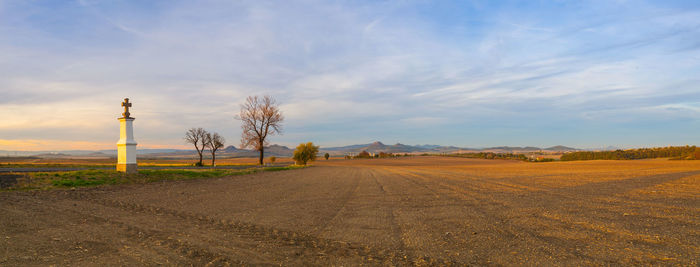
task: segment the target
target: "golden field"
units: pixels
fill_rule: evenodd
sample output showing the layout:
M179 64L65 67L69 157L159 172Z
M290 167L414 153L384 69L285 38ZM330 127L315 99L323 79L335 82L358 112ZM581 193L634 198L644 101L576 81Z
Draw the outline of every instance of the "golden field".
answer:
M549 162L545 163L436 157L407 157L403 158L351 160L317 160L311 168L209 179L59 190L0 193L1 212L0 225L0 264L21 265L36 263L146 265L249 265L576 265L698 265L700 252L700 161L682 161L664 160Z

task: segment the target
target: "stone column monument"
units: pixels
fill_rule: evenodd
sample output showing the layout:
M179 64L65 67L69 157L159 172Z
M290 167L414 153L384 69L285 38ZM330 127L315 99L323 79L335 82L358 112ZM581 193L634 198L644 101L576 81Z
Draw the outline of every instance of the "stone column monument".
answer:
M133 138L133 121L135 118L130 117L129 109L132 105L126 97L121 105L124 109L123 117L119 118L120 124L120 138L117 143L118 153L117 171L128 173L137 173L136 150L136 142Z

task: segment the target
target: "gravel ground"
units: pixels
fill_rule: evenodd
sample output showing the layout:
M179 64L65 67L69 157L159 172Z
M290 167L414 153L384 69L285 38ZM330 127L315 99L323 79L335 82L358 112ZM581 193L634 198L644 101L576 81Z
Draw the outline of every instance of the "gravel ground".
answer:
M311 168L211 179L44 191L0 192L0 266L40 265L305 265L530 265L676 265L697 266L700 253L700 198L697 192L700 174L700 164L643 162L620 163L616 162L532 164L518 162L439 158L328 161Z

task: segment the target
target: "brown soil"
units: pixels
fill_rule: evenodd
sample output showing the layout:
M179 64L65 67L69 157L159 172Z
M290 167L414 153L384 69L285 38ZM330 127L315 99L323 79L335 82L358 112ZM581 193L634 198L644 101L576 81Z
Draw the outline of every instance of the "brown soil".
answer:
M465 265L699 265L700 247L700 161L604 161L537 163L449 158L418 157L414 158L362 160L321 160L313 168L205 180L183 181L65 190L0 193L0 265L191 265L360 265L390 264L395 265Z

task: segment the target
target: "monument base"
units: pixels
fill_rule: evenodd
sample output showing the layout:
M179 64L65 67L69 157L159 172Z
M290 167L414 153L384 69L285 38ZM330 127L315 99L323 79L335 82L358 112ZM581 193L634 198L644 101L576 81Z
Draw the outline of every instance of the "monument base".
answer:
M129 163L127 164L117 164L116 166L116 170L122 172L124 172L128 174L133 174L137 173L137 164L135 163Z

